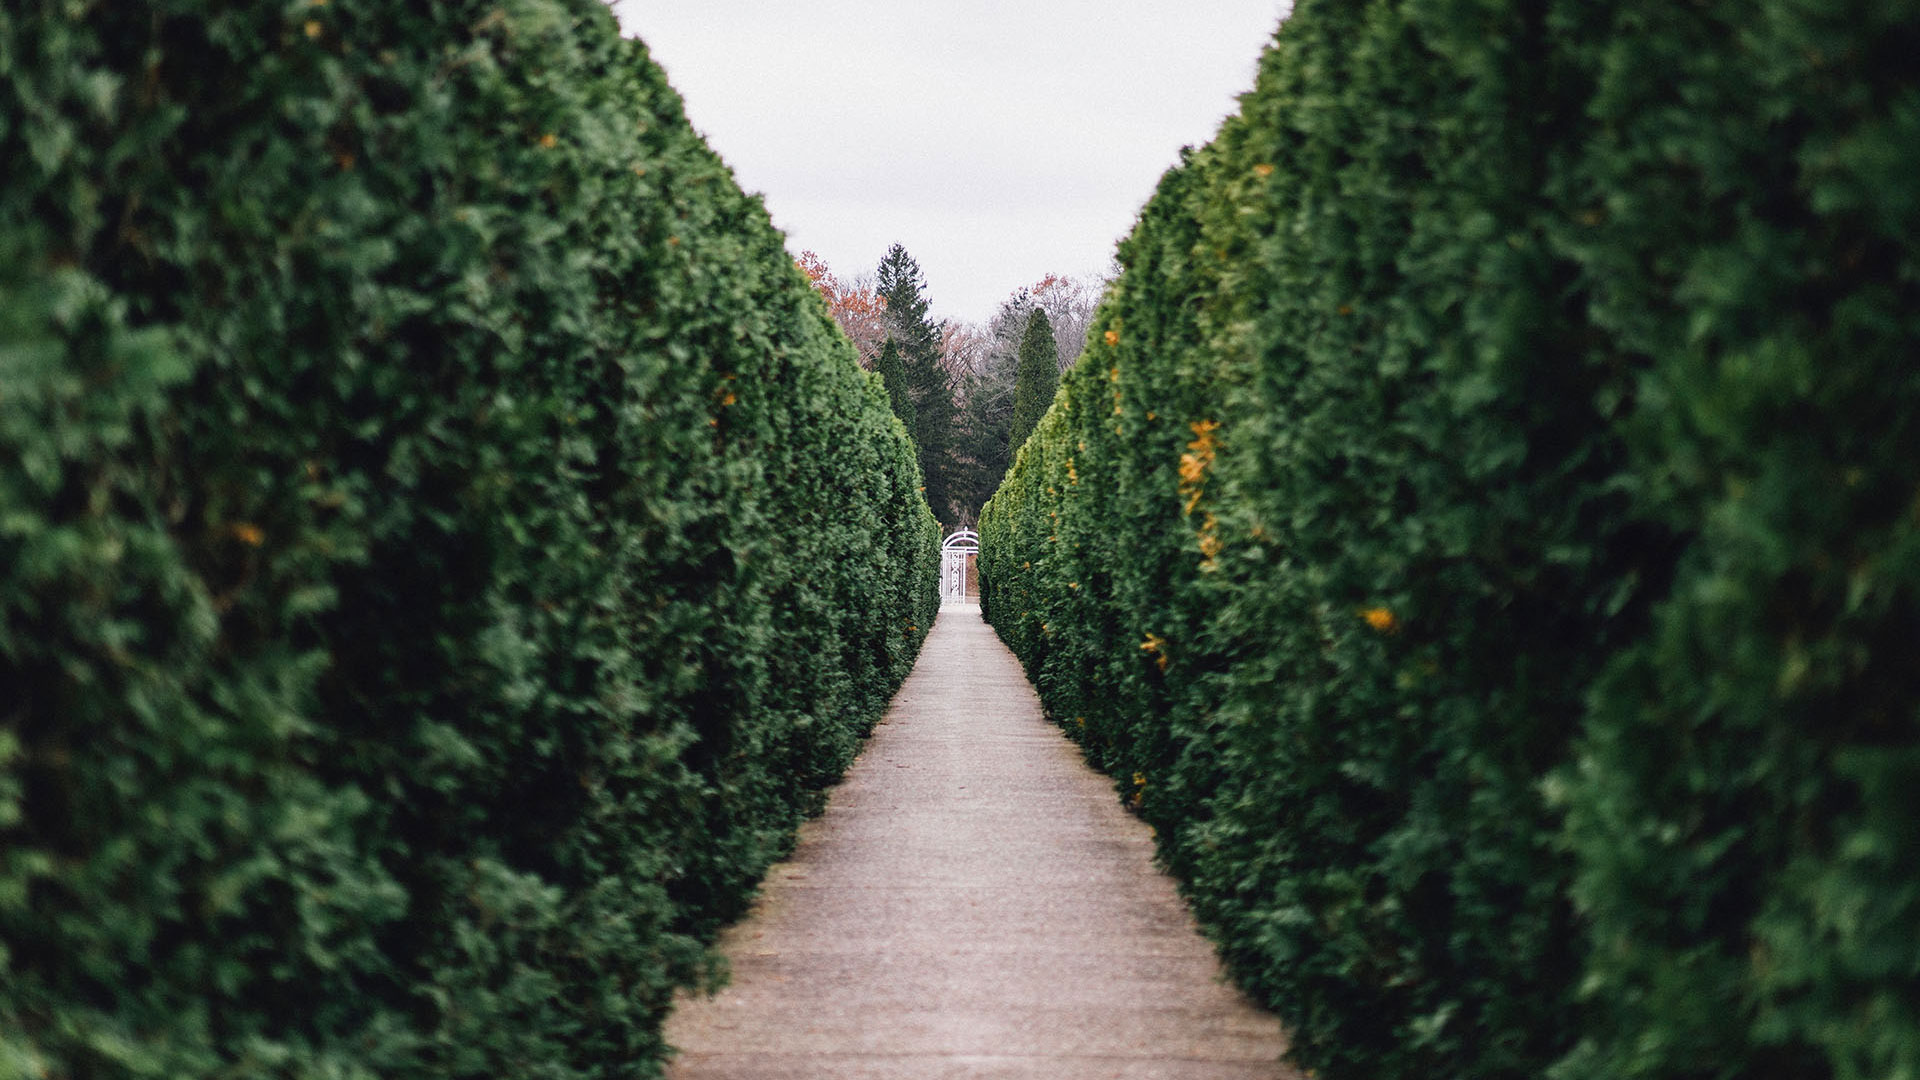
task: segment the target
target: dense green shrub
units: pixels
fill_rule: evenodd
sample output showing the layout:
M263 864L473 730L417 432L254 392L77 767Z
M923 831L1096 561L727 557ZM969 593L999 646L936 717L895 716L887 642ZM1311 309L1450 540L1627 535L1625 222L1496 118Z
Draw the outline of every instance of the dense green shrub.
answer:
M710 977L709 940L837 775L909 666L936 604L936 533L908 441L765 218L690 128L661 73L592 0L79 5L28 0L0 15L0 589L0 1076L575 1077L655 1075L672 990Z
M1920 1069L1913 846L1920 563L1920 382L1914 375L1920 90L1905 59L1920 36L1920 8L1890 3L1611 4L1375 0L1296 4L1239 115L1166 177L1131 238L1084 357L982 516L982 602L1060 720L1139 808L1238 976L1294 1026L1296 1057L1334 1077L1890 1077Z

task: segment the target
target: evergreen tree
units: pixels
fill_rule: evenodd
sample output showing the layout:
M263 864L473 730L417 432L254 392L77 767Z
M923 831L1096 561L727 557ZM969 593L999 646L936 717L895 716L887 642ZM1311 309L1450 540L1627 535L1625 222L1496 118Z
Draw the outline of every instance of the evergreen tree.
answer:
M1009 454L1014 453L1027 438L1051 404L1059 385L1058 352L1050 321L1045 311L1036 306L1031 313L1019 347Z
M875 365L875 371L881 376L894 412L911 436L915 431L915 411L897 340L890 336L886 339Z
M932 320L923 271L902 245L892 245L877 268L877 292L885 303L889 332L896 340L912 415L909 427L918 449L929 504L942 521L954 521L957 509L952 505L956 487L953 439L957 409L948 375L941 363L942 325Z
M958 390L959 402L955 436L956 488L953 496L961 523L976 520L981 506L1003 480L1009 464L1007 452L1011 401L1010 379L1004 386L988 373L975 371L964 375Z
M884 302L889 330L898 341L904 358L919 356L938 356L940 335L939 327L930 319L930 301L925 294L926 285L923 271L903 246L896 243L890 247L877 268L876 291Z

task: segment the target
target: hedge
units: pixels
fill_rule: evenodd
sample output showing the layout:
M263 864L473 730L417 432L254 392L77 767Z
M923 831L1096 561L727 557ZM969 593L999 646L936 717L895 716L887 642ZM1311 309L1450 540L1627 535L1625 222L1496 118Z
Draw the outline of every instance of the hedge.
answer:
M1920 893L1913 870L1920 780L1920 371L1911 360L1920 337L1920 89L1907 58L1920 43L1920 7L1910 3L1301 0L1274 39L1238 115L1166 176L1129 239L1082 358L982 515L982 604L1059 721L1156 829L1161 852L1241 982L1292 1026L1295 1059L1328 1077L1855 1078L1920 1075Z
M621 1077L658 1075L672 992L719 977L708 943L843 768L910 665L937 605L937 536L908 440L766 218L689 126L661 71L594 0L67 3L30 0L0 10L0 674L0 1077Z

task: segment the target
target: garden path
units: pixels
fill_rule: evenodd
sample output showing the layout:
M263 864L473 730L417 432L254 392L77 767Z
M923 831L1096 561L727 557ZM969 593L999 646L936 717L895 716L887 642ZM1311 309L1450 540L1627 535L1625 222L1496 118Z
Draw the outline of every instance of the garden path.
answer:
M724 936L733 982L715 997L683 999L667 1027L668 1040L681 1050L669 1080L1091 1080L1290 1080L1298 1074L1277 1062L1286 1044L1278 1023L1221 981L1219 965L1168 878L1153 868L1151 831L1119 807L1109 782L1086 767L1075 747L1047 722L1018 664L970 604L944 607L914 670L821 818L804 825L794 855L771 870L754 913Z

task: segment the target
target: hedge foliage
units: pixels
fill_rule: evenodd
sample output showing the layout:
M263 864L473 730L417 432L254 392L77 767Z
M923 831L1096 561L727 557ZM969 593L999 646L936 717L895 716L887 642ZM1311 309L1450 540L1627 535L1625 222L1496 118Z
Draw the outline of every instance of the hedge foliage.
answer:
M715 975L708 942L844 766L908 668L937 605L937 534L907 439L766 218L689 126L661 72L595 0L72 3L30 0L0 9L0 741L0 1077L620 1077L656 1075L670 994Z
M1296 1058L1331 1078L1858 1078L1920 1075L1920 801L1920 366L1920 82L1920 5L1887 1L1300 0L1274 40L1239 114L1166 176L1130 238L1083 357L982 516L983 605L1058 719L1139 809L1239 978L1293 1026Z

